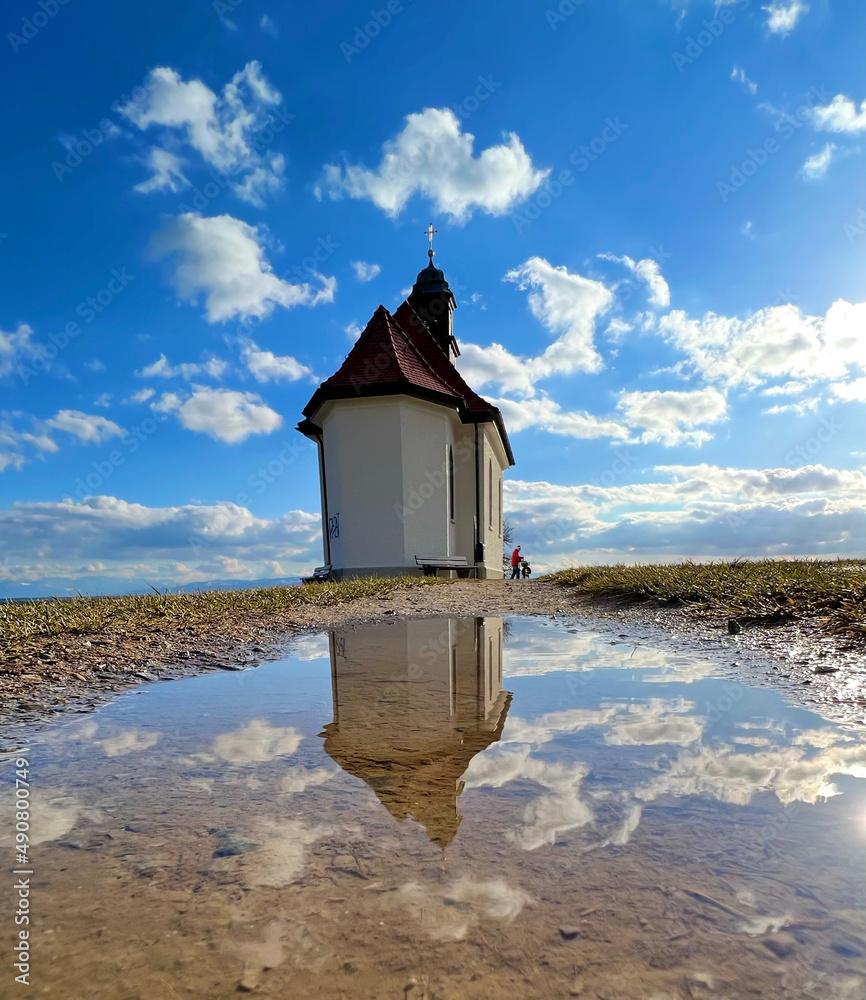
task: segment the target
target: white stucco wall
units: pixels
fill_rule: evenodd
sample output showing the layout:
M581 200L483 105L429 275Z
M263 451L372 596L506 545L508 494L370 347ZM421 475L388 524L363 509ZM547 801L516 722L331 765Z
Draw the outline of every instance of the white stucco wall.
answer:
M475 425L463 425L454 409L405 396L328 401L315 418L323 430L328 519L339 518L339 537L330 538L330 562L335 572L391 572L402 569L416 571L415 556L461 556L474 565L476 495ZM502 548L499 482L507 463L497 431L487 423L478 426L482 486L482 539L485 545L485 563L480 575L496 578L502 575L501 553ZM452 521L449 510L448 449L453 449L456 518ZM489 474L492 461L494 515L489 512Z

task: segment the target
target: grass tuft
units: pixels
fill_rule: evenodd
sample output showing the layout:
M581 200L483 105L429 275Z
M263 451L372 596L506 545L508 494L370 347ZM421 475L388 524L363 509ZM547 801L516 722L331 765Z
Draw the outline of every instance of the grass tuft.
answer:
M821 627L831 633L866 638L866 560L739 560L727 562L599 566L578 567L549 575L546 579L584 594L599 597L616 597L633 601L656 600L689 607L699 612L716 612L749 624L769 624L799 620L817 620Z
M159 593L116 597L80 597L0 604L0 646L10 647L35 638L65 634L84 635L122 630L133 631L155 626L166 631L223 622L248 614L271 614L290 611L304 606L328 607L361 598L377 596L399 589L448 583L447 579L416 577L365 578L334 583L322 583L293 587L277 587L249 590L213 591L178 594Z

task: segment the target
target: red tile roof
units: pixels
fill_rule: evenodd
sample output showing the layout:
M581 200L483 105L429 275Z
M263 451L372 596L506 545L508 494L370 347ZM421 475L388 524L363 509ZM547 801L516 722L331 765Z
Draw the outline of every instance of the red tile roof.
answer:
M404 302L393 316L381 304L338 371L320 385L303 411L306 420L298 428L305 431L311 429L310 421L326 400L401 394L415 396L455 408L465 423L493 421L497 424L509 461L514 461L500 411L470 388L440 347L426 326L408 303Z

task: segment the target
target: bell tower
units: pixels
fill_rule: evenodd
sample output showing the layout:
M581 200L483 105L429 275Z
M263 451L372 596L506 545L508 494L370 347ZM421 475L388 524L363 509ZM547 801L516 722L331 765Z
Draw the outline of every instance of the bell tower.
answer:
M409 303L428 328L439 346L452 363L460 353L453 332L453 314L456 307L456 301L442 270L434 266L433 237L437 232L431 223L426 233L430 242L428 266L419 273L408 300Z

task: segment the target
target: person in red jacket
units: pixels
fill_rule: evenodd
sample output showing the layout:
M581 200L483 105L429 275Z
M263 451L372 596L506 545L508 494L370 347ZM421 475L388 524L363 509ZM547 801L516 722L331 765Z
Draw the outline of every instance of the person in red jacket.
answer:
M521 558L520 556L521 546L518 545L514 550L511 556L511 560L512 574L511 579L520 579L520 564Z

